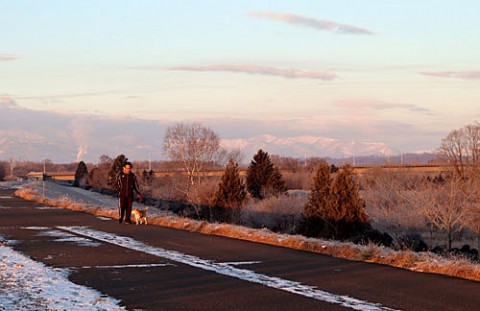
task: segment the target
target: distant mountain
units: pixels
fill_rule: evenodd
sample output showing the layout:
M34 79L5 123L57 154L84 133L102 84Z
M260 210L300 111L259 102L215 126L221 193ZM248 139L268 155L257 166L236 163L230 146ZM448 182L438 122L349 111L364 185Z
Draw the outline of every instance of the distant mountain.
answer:
M83 160L94 163L98 162L101 155L107 155L113 158L122 153L127 155L131 160L164 159L160 149L162 142L162 135L151 136L144 133L161 133L163 129L157 124L139 124L135 123L124 128L137 128L137 130L126 135L124 131L104 133L97 135L91 135L96 132L94 127L88 137L83 138L77 127L74 131L55 132L53 128L49 128L32 131L17 129L13 130L0 131L0 160L8 160L9 156L16 160L42 161L44 159L49 159L56 163L68 163ZM253 137L238 139L221 139L221 145L228 150L239 149L244 155L244 162L249 163L258 150L262 149L272 155L276 155L303 159L314 157L327 159L328 163L341 164L346 162L360 164L404 163L426 163L434 157L430 154L416 154L402 155L382 142L368 142L346 141L330 138L313 136L277 137L270 135L261 135Z
M4 120L0 124L0 160L15 160L38 161L49 159L55 163L68 163L82 161L97 163L102 155L107 155L113 158L120 154L125 154L130 160L166 159L162 152L163 136L168 124L163 122L134 119L119 119L56 114L22 109L8 109L0 106L0 114ZM373 161L382 163L401 153L380 142L364 142L307 135L287 137L279 137L264 134L247 138L229 139L221 139L221 145L227 149L240 149L244 155L244 162L249 163L258 150L262 149L272 155L286 156L303 159L313 157L334 159L328 162L350 161L361 165L362 157L368 157L368 161Z
M227 149L232 149L236 148L241 149L247 159L252 157L260 149L266 151L270 154L273 154L298 158L310 157L331 158L351 158L365 156L384 157L400 153L380 142L368 142L346 141L331 138L312 136L299 136L283 138L279 138L271 135L262 135L243 139L222 139L222 146Z

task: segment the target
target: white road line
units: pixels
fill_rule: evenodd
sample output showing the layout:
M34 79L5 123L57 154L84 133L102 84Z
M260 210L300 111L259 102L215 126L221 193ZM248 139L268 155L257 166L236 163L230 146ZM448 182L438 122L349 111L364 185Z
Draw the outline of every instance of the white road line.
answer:
M85 227L76 226L72 227L60 226L56 228L122 247L156 256L198 268L250 282L281 290L306 297L312 298L321 301L336 304L356 310L369 311L395 311L396 309L385 307L378 303L374 303L344 295L336 295L325 291L319 290L314 287L297 282L280 278L257 273L253 271L245 269L241 269L228 265L216 263L211 260L202 259L198 257L157 247L150 246L126 236L120 236L110 233L99 231Z

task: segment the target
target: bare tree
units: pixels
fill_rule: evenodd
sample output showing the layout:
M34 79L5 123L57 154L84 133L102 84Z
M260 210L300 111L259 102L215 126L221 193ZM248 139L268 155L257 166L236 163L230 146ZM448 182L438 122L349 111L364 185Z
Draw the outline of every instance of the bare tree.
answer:
M244 160L245 156L245 155L240 148L234 148L230 150L228 150L225 154L225 159L227 163L226 162L226 166L230 160L231 160L236 163L240 163Z
M442 185L426 182L422 188L415 196L411 198L421 211L425 218L433 225L440 230L445 233L448 249L452 249L452 243L456 237L460 234L466 223L466 218L471 205L475 202L475 193L469 186L468 181L457 177L450 178Z
M480 164L480 123L476 122L475 123L465 126L464 130L465 134L465 138L469 154L468 158L474 166Z
M464 131L461 129L455 129L450 132L442 141L440 148L440 152L444 155L453 167L455 171L455 173L459 176L463 175L465 164L465 160L467 157L466 150L466 146L464 138Z
M420 177L412 173L390 172L380 168L375 168L366 173L362 177L362 196L365 200L367 205L367 210L372 222L373 227L379 230L388 232L394 239L396 243L400 243L401 239L408 235L416 235L421 233L426 227L426 221L424 216L412 198L417 194L420 181Z
M224 156L225 152L220 146L220 138L213 130L198 123L178 123L167 128L164 140L163 147L164 151L172 161L181 161L188 175L191 186L195 184L196 180L200 181L202 173L206 166L215 164L221 160Z
M465 176L466 170L472 168L476 171L480 165L480 123L476 122L468 125L462 128L453 130L443 139L440 147L440 151L452 165L457 176Z

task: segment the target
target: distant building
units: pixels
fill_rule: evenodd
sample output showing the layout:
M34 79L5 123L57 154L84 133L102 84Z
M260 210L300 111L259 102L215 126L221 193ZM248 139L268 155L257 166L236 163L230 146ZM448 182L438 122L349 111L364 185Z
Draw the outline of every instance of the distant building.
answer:
M28 180L56 180L69 181L73 181L74 179L75 173L73 172L45 172L47 173L39 172L35 172L31 171L33 172L29 172L26 176Z

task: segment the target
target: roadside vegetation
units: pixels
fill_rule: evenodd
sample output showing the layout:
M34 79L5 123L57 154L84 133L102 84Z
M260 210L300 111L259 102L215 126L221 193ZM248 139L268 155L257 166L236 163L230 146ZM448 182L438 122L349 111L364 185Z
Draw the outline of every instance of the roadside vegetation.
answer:
M435 272L479 280L480 216L480 124L475 123L453 131L443 139L439 149L440 160L451 165L451 170L439 173L421 173L405 170L393 172L379 166L359 175L348 165L334 166L319 158L302 160L269 155L267 151L260 149L242 170L239 163L244 157L239 150L228 152L220 147L218 134L200 124L177 124L168 129L163 148L170 161L134 162L134 167L144 195L145 203L173 212L186 222L199 224L200 231L237 231L241 228L262 229L261 241L278 245L279 239L294 248L310 250L345 258L383 263L418 270ZM122 154L114 158L104 155L97 164L76 163L73 185L113 194L111 181L128 157ZM245 237L253 232L235 234ZM219 229L220 224L231 227Z

